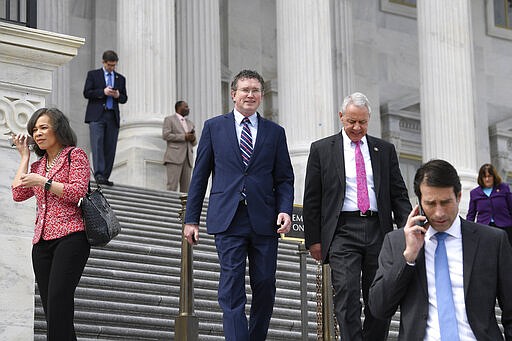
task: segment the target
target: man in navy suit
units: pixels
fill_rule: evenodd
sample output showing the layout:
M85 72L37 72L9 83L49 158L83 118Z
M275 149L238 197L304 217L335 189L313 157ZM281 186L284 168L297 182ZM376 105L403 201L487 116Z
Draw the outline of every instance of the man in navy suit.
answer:
M90 140L93 157L94 175L98 184L105 184L110 186L114 183L108 180L110 176L113 166L118 136L120 122L119 103L123 104L127 102L126 85L125 77L114 71L118 61L118 56L114 51L108 50L103 53L103 67L96 70L92 70L88 72L83 92L84 97L88 99L88 103L86 111L85 122L89 124L90 132Z
M262 341L266 339L275 297L275 276L279 233L286 233L290 230L294 193L294 175L288 151L284 129L278 125L261 117L256 111L262 99L264 81L256 71L244 70L237 74L231 84L231 94L234 104L234 111L206 120L198 146L196 161L189 190L186 210L184 236L191 245L199 241L199 223L202 206L210 174L212 179L206 223L208 234L215 234L215 241L221 268L218 292L218 300L223 313L224 332L226 340L239 341ZM245 287L246 258L249 258L249 270L252 299L249 324L245 313L246 296Z

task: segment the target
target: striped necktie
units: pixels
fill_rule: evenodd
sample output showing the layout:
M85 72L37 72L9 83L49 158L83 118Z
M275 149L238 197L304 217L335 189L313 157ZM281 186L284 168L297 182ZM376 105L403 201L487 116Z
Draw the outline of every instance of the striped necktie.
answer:
M245 117L242 121L242 125L243 125L241 134L240 143L240 147L242 159L246 168L248 164L252 155L253 150L253 146L252 135L249 126L250 122L249 118Z
M245 117L242 121L242 125L243 125L241 134L240 143L240 147L242 159L245 167L247 168L249 162L252 155L253 149L253 144L251 131L249 126L250 122L249 118ZM243 200L245 200L247 195L245 185L241 194Z

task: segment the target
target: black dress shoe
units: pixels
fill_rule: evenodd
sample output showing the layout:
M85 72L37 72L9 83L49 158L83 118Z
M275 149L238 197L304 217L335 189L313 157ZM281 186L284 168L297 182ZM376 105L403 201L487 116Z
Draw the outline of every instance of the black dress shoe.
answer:
M108 181L105 177L101 175L96 175L98 176L95 176L96 183L100 185L105 185L112 186L113 184L113 183Z

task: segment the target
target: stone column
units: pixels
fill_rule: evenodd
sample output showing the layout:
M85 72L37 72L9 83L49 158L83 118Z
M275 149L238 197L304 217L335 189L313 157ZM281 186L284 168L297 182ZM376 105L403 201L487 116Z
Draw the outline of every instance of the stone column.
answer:
M70 14L69 9L69 1L64 1L40 0L38 3L38 28L57 33L68 33L69 31L68 26ZM50 95L47 99L47 105L53 107L57 107L71 119L70 114L70 73L69 64L65 64L56 69L53 73L52 82L52 91ZM83 115L80 116L83 122Z
M495 166L502 178L506 183L510 178L509 169L511 169L512 161L512 120L508 119L492 125L489 129L491 156L491 163Z
M476 186L476 158L474 108L476 96L473 83L474 73L471 14L470 1L462 0L445 1L441 0L419 0L417 4L420 66L420 84L423 160L427 161L433 158L445 159L455 166L461 178L463 189L463 199L460 205L462 216L467 212L469 197L469 190Z
M70 61L77 53L78 48L84 44L84 39L24 27L0 22L0 158L2 162L0 169L0 219L2 225L0 235L0 340L33 340L34 316L34 278L31 257L31 242L34 228L35 208L35 200L31 199L21 203L12 202L11 184L20 162L20 155L11 148L4 133L11 131L17 133L26 132L26 123L34 111L45 106L45 97L49 95L52 89L52 74L54 70ZM36 156L32 154L31 161L35 160Z
M118 71L126 77L128 102L120 107L121 115L121 126L112 179L116 182L131 185L156 189L165 189L166 175L163 159L165 144L161 136L163 118L173 111L176 91L174 1L170 0L124 0L117 2L117 38L119 61Z
M190 119L196 124L196 134L199 139L203 122L207 119L222 113L221 80L220 35L219 0L176 0L176 65L176 78L177 100L185 100L191 108ZM168 114L175 112L173 108Z
M311 141L333 134L338 131L338 120L337 111L334 106L333 87L332 46L329 0L277 0L276 7L278 60L279 118L279 123L285 127L289 146L293 146L290 151L295 174L295 203L302 203L305 170Z
M352 52L354 48L353 41L354 40L353 33L352 4L351 0L334 1L334 44L336 52L334 61L336 78L335 89L335 100L337 112L339 111L344 97L354 92L354 85L353 62ZM340 121L339 128L342 126Z

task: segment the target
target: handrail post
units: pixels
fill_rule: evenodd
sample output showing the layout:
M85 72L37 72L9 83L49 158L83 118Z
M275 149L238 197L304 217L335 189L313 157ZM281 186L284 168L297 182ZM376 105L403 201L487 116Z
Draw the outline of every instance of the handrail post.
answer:
M189 245L183 234L187 195L180 196L182 208L181 208L179 217L182 223L182 229L181 238L182 242L181 247L181 265L180 288L179 310L179 314L175 320L175 340L192 341L198 341L198 320L194 312L194 298L193 275L193 249L191 245Z
M301 325L302 341L308 341L308 310L307 287L307 261L306 259L308 252L303 242L298 244L298 253L300 257L300 285L301 307Z
M323 338L324 341L328 341L335 340L334 322L333 313L333 298L330 267L329 264L322 264L322 302Z

